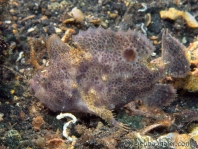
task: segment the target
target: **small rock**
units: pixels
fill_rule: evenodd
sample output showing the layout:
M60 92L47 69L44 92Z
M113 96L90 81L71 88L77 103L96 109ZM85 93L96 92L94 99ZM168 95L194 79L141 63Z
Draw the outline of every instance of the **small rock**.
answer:
M4 114L2 113L0 113L0 121L4 120L3 119Z
M47 31L50 35L51 34L55 33L55 29L53 24L51 24L47 27Z
M56 34L57 33L61 33L62 31L60 28L54 27L55 29Z
M31 32L32 32L36 29L33 27L31 29L30 27L27 31L28 33Z
M84 17L85 18L83 13L80 11L82 10L80 10L76 7L72 9L71 14L74 18L76 22L80 22L80 23L84 21Z

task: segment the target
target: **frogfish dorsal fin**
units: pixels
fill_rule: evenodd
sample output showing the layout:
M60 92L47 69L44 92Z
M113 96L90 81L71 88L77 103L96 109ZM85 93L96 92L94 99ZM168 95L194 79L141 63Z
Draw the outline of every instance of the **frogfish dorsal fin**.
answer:
M68 52L70 48L68 45L61 41L61 40L57 35L53 34L54 35L51 35L47 42L47 49L51 60L58 58L61 54Z
M169 31L165 31L163 34L162 39L162 58L165 65L166 74L170 76L175 77L181 78L186 76L189 74L190 70L190 62L188 58L188 52L185 46L183 45L176 39L167 32Z

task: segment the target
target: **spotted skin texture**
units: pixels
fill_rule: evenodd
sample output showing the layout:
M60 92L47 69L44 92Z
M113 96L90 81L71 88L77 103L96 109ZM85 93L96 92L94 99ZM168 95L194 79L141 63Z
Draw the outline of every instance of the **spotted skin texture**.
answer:
M163 33L162 40L162 48L164 49L162 53L163 57L163 62L166 63L166 74L170 76L178 78L182 78L189 74L190 70L190 58L187 58L191 56L190 55L186 49L187 48L183 45L176 39L169 34L167 30L166 32Z
M62 42L56 35L52 35L48 40L47 47L50 57L50 66L46 67L41 71L38 71L31 80L30 86L34 92L35 96L47 107L53 111L89 113L99 116L111 124L116 125L116 122L111 111L121 107L134 100L142 100L150 106L161 106L166 105L174 99L175 95L175 89L170 85L162 84L158 84L159 79L164 78L166 70L164 66L157 67L156 65L150 65L147 61L154 48L150 41L143 34L130 30L123 32L121 31L115 32L109 29L106 30L100 27L96 29L91 28L86 31L80 31L78 35L73 36L72 41L74 46L70 46Z

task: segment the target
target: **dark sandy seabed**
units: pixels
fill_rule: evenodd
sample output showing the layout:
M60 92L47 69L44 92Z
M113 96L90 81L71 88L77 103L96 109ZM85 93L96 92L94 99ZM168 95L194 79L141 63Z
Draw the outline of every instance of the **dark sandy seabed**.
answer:
M187 47L193 42L198 34L198 28L189 27L184 19L180 18L173 20L160 18L159 12L172 7L182 11L187 11L198 20L198 0L136 0L57 0L0 0L0 39L0 136L0 149L42 149L81 148L107 149L160 148L174 148L178 149L189 148L198 148L196 134L193 139L186 136L198 127L197 105L198 95L196 92L191 92L181 89L176 90L178 95L173 103L166 107L160 107L161 110L146 109L138 102L134 103L133 111L128 107L124 107L118 110L114 111L115 117L118 121L122 122L130 127L130 131L124 131L121 129L110 126L100 118L89 114L77 114L77 123L69 126L68 130L69 136L75 136L78 140L70 142L62 136L63 124L70 119L57 120L56 117L59 113L53 113L42 105L33 95L29 87L29 81L35 72L35 70L29 62L30 52L30 46L28 43L28 37L41 38L46 38L55 33L61 38L68 28L74 29L77 34L79 30L86 30L90 27L97 27L101 25L104 28L110 28L115 31L120 29L126 31L130 28L144 33L153 40L154 45L156 49L154 58L160 57L161 51L161 41L162 31L166 29ZM175 137L170 137L169 142L184 143L176 146L166 145L143 146L149 143L148 137L153 138L150 143L160 137L171 133ZM75 6L84 13L85 20L81 22L71 21L64 21L70 18L69 13ZM47 54L41 49L39 55L41 63L43 59L47 59ZM167 142L163 140L162 144ZM140 144L141 140L144 144Z

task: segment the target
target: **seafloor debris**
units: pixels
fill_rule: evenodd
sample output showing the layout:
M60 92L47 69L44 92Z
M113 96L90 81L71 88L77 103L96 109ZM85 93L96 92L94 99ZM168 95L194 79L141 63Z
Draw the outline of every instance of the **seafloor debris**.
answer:
M126 134L118 129L112 128L108 128L104 126L99 127L94 130L89 129L85 127L82 125L79 125L75 126L76 131L81 135L81 139L77 140L75 148L79 148L82 143L86 142L87 146L94 148L98 148L103 147L109 149L114 149L118 148L120 149L137 148L146 149L161 148L165 148L186 149L191 149L197 147L197 142L196 144L198 134L197 127L194 128L190 133L186 134L180 134L176 132L169 133L162 135L153 137L148 135L146 135L140 132L132 131ZM125 137L120 140L119 141L120 136L124 136ZM165 123L161 125L167 125ZM160 125L161 124L154 124L156 125Z
M2 51L8 48L9 45L5 42L6 41L0 38L0 51Z
M71 10L71 14L75 20L77 22L81 22L79 23L83 22L85 17L81 10L76 7Z
M1 22L4 18L7 11L8 3L10 1L6 0L0 0L0 20Z
M195 66L194 71L193 70L192 74L198 77L198 39L196 39L193 43L192 42L188 48L189 51L191 55L191 64Z
M168 75L183 77L188 73L189 69L187 60L180 61L178 65L174 64L174 69L170 64L171 69L165 65L174 62L174 57L169 56L172 47L177 47L175 53L180 56L180 58L185 59L186 57L183 47L171 36L166 34L162 36L166 39L167 35L172 40L163 40L164 50L164 56L172 58L170 59L166 59L166 63L160 67L154 64L150 64L147 60L154 48L150 41L143 35L137 32L130 30L126 32L114 32L110 29L106 30L100 27L101 28L95 29L91 28L86 31L80 31L79 34L73 37L73 42L76 48L75 48L63 43L56 35L52 35L47 42L47 48L49 52L50 66L44 68L33 76L31 80L31 87L34 92L34 95L46 106L53 111L76 112L94 114L101 117L109 123L115 125L120 125L114 118L111 110L121 107L134 100L143 100L144 104L154 107L161 107L170 103L175 97L175 90L171 85L163 84L158 84L158 81L165 76L168 70Z
M38 148L46 148L53 149L55 148L64 149L68 148L66 149L72 149L73 144L67 144L66 145L65 140L62 139L61 134L59 130L60 129L58 129L55 134L53 132L49 131L47 131L44 137L38 136L38 138L31 141L35 143L40 147Z
M8 43L4 42L6 41L0 38L0 64L4 63L4 62L6 58L6 56L7 58L9 54L8 51L9 46Z
M167 10L160 11L160 15L162 19L168 19L166 18L173 20L175 20L181 17L185 20L188 26L194 28L198 28L198 22L196 20L189 12L185 11L181 11L174 8L170 8Z
M44 121L42 117L40 116L36 116L38 117L33 118L32 125L34 130L36 131L40 130L40 128L44 123Z
M67 13L67 17L70 17L64 20L63 19L63 23L67 23L74 22L82 23L84 21L85 17L81 10L76 7L74 7L68 15Z
M75 116L73 114L69 113L60 113L59 116L58 114L56 118L59 120L62 119L66 117L72 118L73 119L64 124L63 129L63 136L69 140L70 141L75 141L76 139L76 138L68 136L67 129L67 128L70 124L71 123L75 124L77 120Z
M72 36L72 34L76 33L74 32L76 31L72 29L68 29L65 33L61 39L62 41L68 43Z

